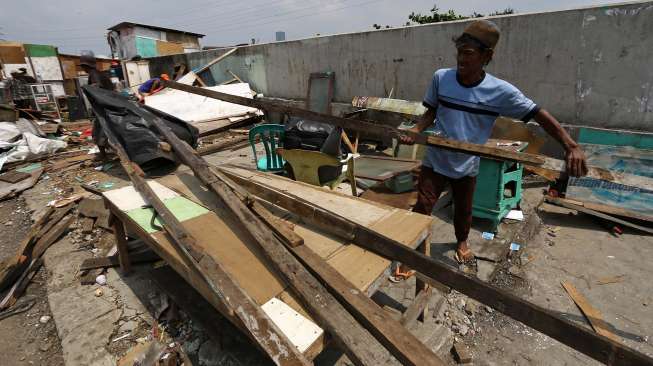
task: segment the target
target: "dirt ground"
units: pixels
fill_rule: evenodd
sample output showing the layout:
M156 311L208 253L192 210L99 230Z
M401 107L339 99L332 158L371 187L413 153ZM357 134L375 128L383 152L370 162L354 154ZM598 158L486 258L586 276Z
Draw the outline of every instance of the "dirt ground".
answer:
M33 303L30 309L25 312L0 320L0 353L2 357L1 365L32 365L63 366L62 347L50 309L45 284L47 280L47 270L42 266L28 286L26 292L12 309L19 307L23 304ZM26 235L31 225L31 212L21 197L0 202L0 239L0 260L12 255L20 242Z

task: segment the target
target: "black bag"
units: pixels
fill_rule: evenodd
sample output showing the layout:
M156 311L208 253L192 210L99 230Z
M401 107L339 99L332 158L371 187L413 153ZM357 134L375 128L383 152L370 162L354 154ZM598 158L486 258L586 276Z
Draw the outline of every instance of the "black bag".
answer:
M284 149L299 149L315 151L319 151L328 155L340 158L342 157L341 136L342 129L328 124L291 117L285 125L284 144ZM318 175L321 184L332 180L338 177L341 171L340 167L323 166L318 169ZM292 169L287 167L291 177L293 174Z
M87 85L82 88L92 107L102 127L96 131L96 125L94 124L94 137L102 138L104 134L103 128L109 128L118 141L126 151L129 158L137 164L144 170L152 174L160 174L175 167L180 163L173 153L160 149L160 142L164 140L150 123L155 118L159 118L172 130L175 135L189 144L194 149L197 145L199 134L197 128L177 118L159 111L136 103L117 93Z
M315 151L319 151L328 155L336 157L341 157L342 153L341 142L341 128L324 123L312 121L291 117L285 125L284 149L299 149Z

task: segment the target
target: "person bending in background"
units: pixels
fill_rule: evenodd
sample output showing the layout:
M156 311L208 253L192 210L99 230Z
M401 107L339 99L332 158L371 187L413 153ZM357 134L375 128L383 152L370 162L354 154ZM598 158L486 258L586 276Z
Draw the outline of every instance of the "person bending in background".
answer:
M144 103L145 96L151 95L159 91L164 88L161 82L162 79L167 81L171 80L167 74L162 74L157 78L152 78L140 85L137 91L137 95L139 102Z

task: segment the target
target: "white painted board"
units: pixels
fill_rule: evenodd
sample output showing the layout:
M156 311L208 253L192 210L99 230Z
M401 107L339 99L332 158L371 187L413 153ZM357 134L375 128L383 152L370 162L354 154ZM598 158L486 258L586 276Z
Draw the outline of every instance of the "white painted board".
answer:
M143 207L148 205L148 203L134 187L131 185L125 187L109 191L103 192L103 195L119 209L124 212ZM179 196L179 194L155 181L148 181L148 183L155 193L161 200L165 200Z
M61 68L58 57L54 56L49 57L31 57L32 64L34 68L36 75L44 81L55 81L63 80L63 75L61 71Z
M279 299L274 297L261 306L262 309L268 316L286 336L298 349L302 354L325 332L319 326L296 311Z
M190 123L221 119L225 119L230 117L241 116L248 113L257 114L261 112L254 108L226 102L183 91L168 88L145 98L145 104ZM251 90L248 83L237 83L219 86L207 87L205 89L216 91L248 98L252 98L254 94Z

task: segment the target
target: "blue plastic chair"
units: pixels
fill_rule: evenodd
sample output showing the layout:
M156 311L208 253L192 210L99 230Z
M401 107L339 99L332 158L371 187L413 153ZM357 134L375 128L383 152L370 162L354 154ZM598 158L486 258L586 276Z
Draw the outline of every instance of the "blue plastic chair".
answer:
M262 124L249 130L249 142L252 147L258 171L275 172L283 171L285 161L276 151L277 148L283 147L283 140L285 132L283 125L275 124ZM257 154L256 147L257 137L263 145L265 149L266 156L258 158Z

